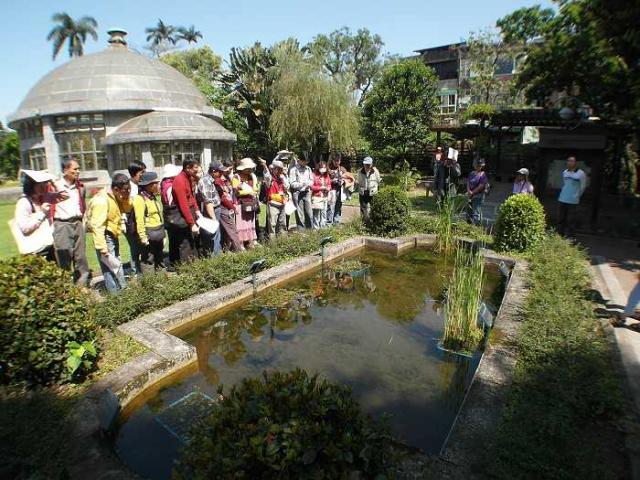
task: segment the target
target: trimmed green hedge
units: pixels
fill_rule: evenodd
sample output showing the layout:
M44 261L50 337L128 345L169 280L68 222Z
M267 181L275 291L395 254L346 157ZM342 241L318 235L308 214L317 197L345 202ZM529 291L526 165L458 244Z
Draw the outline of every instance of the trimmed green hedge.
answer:
M387 472L392 453L392 441L387 428L362 413L358 404L352 397L348 387L331 384L315 375L310 378L304 371L297 369L289 373L264 373L263 379L246 379L226 393L220 405L215 407L207 417L193 427L174 475L175 479L235 478L258 479L275 479L286 478L305 479L374 478Z
M506 251L525 252L539 243L545 235L545 215L543 207L535 196L526 194L518 194L510 197L504 202L500 206L496 223L495 246L500 251Z
M71 379L66 363L70 353L69 346L71 342L81 343L95 340L96 328L93 322L93 312L89 295L73 285L69 274L38 255L15 256L0 263L0 382L4 384L23 382L34 384L49 384ZM83 365L78 373L87 366Z
M411 206L410 201L406 192L402 187L396 186L385 186L380 189L377 194L373 196L371 203L371 209L369 218L366 224L367 231L375 235L388 236L397 236L407 233L408 229L408 221Z

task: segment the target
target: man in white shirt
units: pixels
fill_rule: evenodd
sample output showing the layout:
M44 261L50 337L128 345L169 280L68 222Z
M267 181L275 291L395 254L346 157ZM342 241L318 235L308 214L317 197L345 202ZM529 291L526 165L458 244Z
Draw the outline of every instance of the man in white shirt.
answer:
M306 158L303 157L298 159L298 162L289 169L289 180L294 204L296 207L296 221L298 229L312 229L312 218L313 214L311 204L311 187L313 184L313 173Z
M54 245L57 262L61 268L71 271L73 266L73 273L74 281L80 285L87 286L90 278L90 273L86 256L86 244L83 220L85 209L85 190L79 179L80 166L75 160L69 159L62 163L63 177L54 183L58 192L66 192L69 197L55 203L52 207L52 213L54 229Z

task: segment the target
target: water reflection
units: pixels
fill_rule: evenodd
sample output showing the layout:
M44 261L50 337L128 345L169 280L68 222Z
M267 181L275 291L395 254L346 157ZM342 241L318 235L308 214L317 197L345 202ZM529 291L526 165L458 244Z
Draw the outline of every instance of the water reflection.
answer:
M136 453L123 456L137 472L146 468L135 461L136 455L147 460L155 455L165 460L177 456L169 441L161 448L155 438L156 452L146 452L143 441L154 414L196 389L213 397L219 386L229 387L245 378L258 376L265 369L289 370L299 367L349 386L365 411L375 416L389 414L391 427L400 439L429 453L437 452L448 431L478 361L450 355L437 349L437 341L443 330L442 301L444 285L452 266L428 251L416 250L400 257L376 253L370 253L347 262L341 267L327 267L322 274L316 274L288 286L271 289L244 306L224 314L184 336L197 350L199 373L186 379L183 384L165 389L134 414L119 433L118 446L136 445ZM487 268L487 276L497 275ZM491 279L488 285L499 285Z

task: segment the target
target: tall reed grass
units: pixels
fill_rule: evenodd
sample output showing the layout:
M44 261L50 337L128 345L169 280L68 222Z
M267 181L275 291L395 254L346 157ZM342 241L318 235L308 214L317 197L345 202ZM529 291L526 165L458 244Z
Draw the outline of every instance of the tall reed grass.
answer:
M438 252L448 254L452 252L455 246L454 231L455 218L461 211L456 196L445 195L438 203L437 207L436 228L436 248Z
M447 293L447 299L445 311L445 326L442 344L446 349L468 353L473 352L478 345L483 336L483 329L477 326L478 313L480 309L484 274L484 260L480 249L460 247L455 250L454 267Z

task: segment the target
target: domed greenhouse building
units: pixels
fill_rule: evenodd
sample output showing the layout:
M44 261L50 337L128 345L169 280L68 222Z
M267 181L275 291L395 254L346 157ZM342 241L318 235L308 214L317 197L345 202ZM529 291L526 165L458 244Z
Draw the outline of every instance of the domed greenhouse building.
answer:
M141 160L150 168L159 168L168 163L181 164L185 158L194 157L206 166L213 160L230 160L236 136L219 125L223 114L211 105L190 80L173 68L159 61L129 50L122 30L110 30L109 48L101 52L75 58L46 75L29 92L14 114L9 116L9 126L19 134L23 168L46 169L55 174L60 172L60 162L71 157L79 162L85 178L104 179L105 175L125 169L132 160Z

